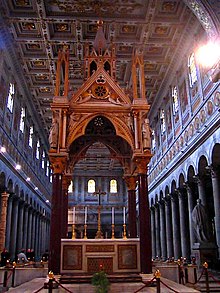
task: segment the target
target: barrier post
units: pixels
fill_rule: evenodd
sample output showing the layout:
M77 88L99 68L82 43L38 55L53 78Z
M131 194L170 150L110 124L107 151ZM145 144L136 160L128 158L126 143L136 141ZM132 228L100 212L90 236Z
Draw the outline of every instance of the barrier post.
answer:
M4 273L3 286L3 287L7 287L7 282L8 272L7 269Z
M16 267L16 263L14 260L13 264L12 275L12 287L14 287L15 283L14 285L15 279L15 271Z
M159 270L157 269L155 272L156 281L156 285L157 291L155 292L160 293L161 293L160 286L160 280L161 274Z
M203 265L205 273L205 277L206 287L206 292L210 293L208 292L210 292L209 287L208 271L208 264L206 261Z
M51 270L48 274L49 279L48 286L48 293L52 293L53 287L54 275L52 271Z

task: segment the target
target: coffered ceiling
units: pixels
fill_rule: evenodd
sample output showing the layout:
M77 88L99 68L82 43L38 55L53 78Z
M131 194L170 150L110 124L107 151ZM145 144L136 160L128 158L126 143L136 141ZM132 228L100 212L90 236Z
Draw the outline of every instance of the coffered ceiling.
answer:
M193 29L199 22L183 0L73 0L2 0L0 6L4 32L13 35L9 43L16 54L15 62L25 79L26 86L33 100L34 106L40 116L42 126L47 134L51 124L51 116L50 105L54 92L56 69L56 63L59 49L64 45L68 45L70 52L70 92L74 91L83 83L84 73L83 54L84 44L88 41L92 46L97 30L97 21L101 19L104 23L103 29L108 44L114 43L116 47L117 65L117 80L122 87L131 90L131 63L133 50L137 48L144 51L146 87L146 96L151 105L160 95L160 91L166 83L175 64L183 44L184 39L189 32L193 33Z

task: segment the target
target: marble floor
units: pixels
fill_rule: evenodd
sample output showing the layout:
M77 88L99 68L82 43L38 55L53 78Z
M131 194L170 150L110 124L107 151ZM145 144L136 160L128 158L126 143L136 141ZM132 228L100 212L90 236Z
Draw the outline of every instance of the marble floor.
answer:
M43 287L45 281L48 281L44 278L36 278L15 288L10 288L7 292L22 293L35 293L39 292L44 293L48 292L48 289L43 289L39 291L38 290ZM61 286L65 288L59 287L58 289L54 289L53 292L58 292L89 293L95 293L94 287L89 284L65 284ZM110 287L109 293L123 293L121 292L129 293L133 293L142 287L143 287L143 283L112 283ZM200 291L198 291L178 284L166 279L162 278L160 279L168 286L174 290L174 291L161 284L161 293L175 292L190 293L195 293ZM156 287L148 287L141 290L140 293L152 292L156 293ZM64 288L68 289L67 292Z

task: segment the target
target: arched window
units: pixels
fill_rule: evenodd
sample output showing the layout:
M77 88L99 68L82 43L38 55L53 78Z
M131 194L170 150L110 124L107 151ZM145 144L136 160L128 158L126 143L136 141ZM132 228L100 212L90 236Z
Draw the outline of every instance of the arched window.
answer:
M14 85L15 84L11 83L9 85L9 91L7 101L7 107L12 114L13 110L13 106L14 96L13 98L15 90L14 89Z
M91 179L89 180L88 181L88 193L94 193L95 191L95 180Z
M111 180L110 181L110 193L117 193L117 180L113 179Z
M32 147L33 147L33 135L34 131L33 126L30 127L29 138L29 146Z
M36 147L36 158L39 159L40 157L40 143L38 139Z
M196 83L197 79L197 73L195 61L195 56L193 52L189 57L188 60L189 75L190 87L193 87L194 83Z
M45 151L43 151L41 159L41 167L44 168L45 168Z
M172 96L173 110L173 114L176 115L179 110L178 94L178 91L176 86L172 87Z
M152 130L152 143L151 141L152 145L152 149L154 150L156 146L155 132L156 131Z
M49 176L50 174L50 163L48 159L47 161L47 167L46 172L46 176Z
M164 134L166 130L165 117L165 113L163 109L160 110L160 114L161 128L161 134Z
M20 130L23 134L24 132L24 128L25 114L25 108L22 108L21 110L20 125Z

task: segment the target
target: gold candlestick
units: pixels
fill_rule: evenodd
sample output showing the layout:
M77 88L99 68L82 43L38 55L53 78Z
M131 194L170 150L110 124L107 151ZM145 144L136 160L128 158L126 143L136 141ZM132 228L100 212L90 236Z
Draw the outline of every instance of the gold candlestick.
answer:
M114 226L116 225L112 224L112 237L110 238L114 239L115 238L114 235Z
M101 208L102 207L98 206L98 230L97 230L95 238L98 239L103 239L103 235L101 229Z
M126 232L126 224L123 224L123 239L127 239Z
M72 239L76 239L75 226L75 224L72 224Z
M84 228L84 239L87 239L87 225L85 223Z

